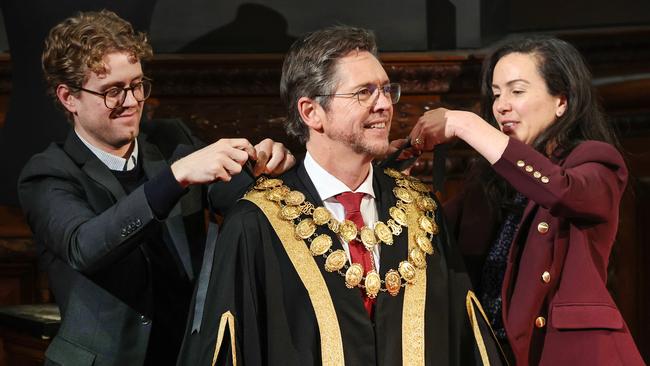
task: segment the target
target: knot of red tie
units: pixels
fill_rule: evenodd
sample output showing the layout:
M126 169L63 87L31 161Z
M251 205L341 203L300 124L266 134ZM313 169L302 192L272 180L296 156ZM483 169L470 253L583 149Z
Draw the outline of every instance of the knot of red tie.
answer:
M360 211L360 205L363 198L365 194L360 192L344 192L339 194L335 197L343 206L345 210L345 218L354 222L359 229L364 226L363 218Z

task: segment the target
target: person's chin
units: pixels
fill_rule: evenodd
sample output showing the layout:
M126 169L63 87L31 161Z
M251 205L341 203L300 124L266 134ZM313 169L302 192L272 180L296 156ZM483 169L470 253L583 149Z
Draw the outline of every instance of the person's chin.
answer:
M132 142L134 140L138 137L139 133L139 127L140 126L137 125L133 126L129 126L120 130L119 135L122 140L126 143Z
M389 145L387 140L382 140L384 141L379 141L373 144L368 145L366 150L371 154L373 158L384 157L382 156L388 155L387 154L389 150Z
M130 134L124 133L126 134L121 135L114 140L114 145L112 146L125 146L130 144L136 139L137 135L138 134Z

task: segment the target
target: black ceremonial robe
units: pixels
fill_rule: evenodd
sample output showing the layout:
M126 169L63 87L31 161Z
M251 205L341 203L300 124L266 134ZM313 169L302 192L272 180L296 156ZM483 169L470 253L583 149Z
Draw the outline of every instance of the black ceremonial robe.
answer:
M216 365L232 365L233 353L238 365L323 365L321 346L321 338L313 304L306 289L279 238L263 212L254 203L241 199L226 218L216 245L200 330L192 331L193 318L191 313L178 365L212 365L217 339L222 343ZM424 307L424 340L420 339L427 365L470 365L481 364L466 309L466 295L471 286L458 250L450 244L442 213L438 209L434 215L441 231L434 239L435 255L427 255L426 282L426 299ZM323 257L311 257L316 263L316 274L322 276L336 313L346 365L403 365L402 337L413 337L402 330L404 288L396 297L381 291L377 297L373 323L365 311L359 288L347 289L342 275L325 271ZM392 191L395 186L394 179L375 168L373 183L380 220L386 222L389 218L388 209L396 204L396 199ZM407 228L391 246L381 245L380 274L383 279L388 270L398 268L399 263L407 258ZM307 200L318 206L323 204L301 163L280 177L289 188L304 192ZM338 240L334 240L332 250L343 249ZM324 226L317 230L337 237ZM235 343L236 353L231 349ZM487 348L494 351L493 344Z

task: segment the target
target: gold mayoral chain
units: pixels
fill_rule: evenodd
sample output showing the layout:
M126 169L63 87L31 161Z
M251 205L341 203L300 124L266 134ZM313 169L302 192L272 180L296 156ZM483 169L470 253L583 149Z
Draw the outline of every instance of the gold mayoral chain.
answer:
M340 222L324 207L316 207L305 199L304 193L290 190L280 179L261 177L256 181L255 190L265 191L265 198L280 205L280 218L292 222L295 228L294 232L297 237L308 242L310 251L313 256L323 256L325 260L325 270L329 272L337 272L344 277L347 288L364 287L368 297L375 298L380 291L386 291L393 296L397 295L402 287L416 282L416 268L422 269L426 268L426 254L433 255L434 251L432 240L439 230L433 216L438 204L429 196L430 188L417 179L403 174L388 167L383 173L395 179L397 185L392 191L399 201L389 209L390 219L385 223L378 220L372 229L365 226L358 230L354 222L347 220ZM316 235L316 227L325 225L347 242L358 239L369 252L378 244L393 245L393 236L399 236L403 231L402 227L407 227L407 205L413 205L419 215L417 222L419 227L415 235L416 246L409 251L408 258L398 264L398 270L390 269L382 280L377 272L373 269L364 276L362 264L356 263L348 264L346 253L343 249L332 250L333 241L330 235L324 234Z

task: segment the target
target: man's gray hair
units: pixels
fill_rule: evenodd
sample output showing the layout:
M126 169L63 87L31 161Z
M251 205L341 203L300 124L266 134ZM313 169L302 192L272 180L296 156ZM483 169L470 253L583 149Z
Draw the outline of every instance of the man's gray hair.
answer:
M306 34L294 42L290 48L284 60L280 89L281 98L287 109L285 128L288 134L297 138L303 145L309 138L309 129L300 116L297 105L299 98L304 97L315 99L327 110L331 97L316 96L334 93L337 85L336 74L337 61L354 50L371 52L377 58L377 48L374 33L365 29L346 26L334 26Z

